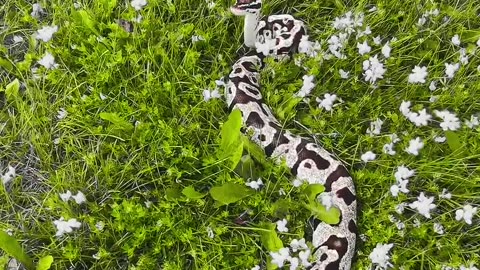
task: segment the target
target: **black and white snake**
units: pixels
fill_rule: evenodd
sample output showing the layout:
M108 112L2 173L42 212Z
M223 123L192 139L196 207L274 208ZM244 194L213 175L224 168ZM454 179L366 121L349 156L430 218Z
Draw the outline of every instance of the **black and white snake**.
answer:
M325 193L331 196L333 206L340 210L341 215L339 224L332 225L316 220L312 240L315 249L312 253L317 259L310 269L346 270L351 268L352 259L354 255L357 230L356 221L356 199L354 185L351 177L342 163L332 154L313 142L284 130L269 108L264 102L260 89L260 70L264 65L264 59L268 55L278 58L290 55L298 51L300 41L307 35L304 23L294 18L290 15L272 15L260 19L261 0L238 0L231 10L235 15L245 16L244 42L246 46L255 50L240 57L234 64L226 89L226 98L229 110L239 109L242 114L242 118L247 131L253 131L252 141L264 149L266 155L273 158L277 161L284 160L294 176L311 184L318 183L325 186Z

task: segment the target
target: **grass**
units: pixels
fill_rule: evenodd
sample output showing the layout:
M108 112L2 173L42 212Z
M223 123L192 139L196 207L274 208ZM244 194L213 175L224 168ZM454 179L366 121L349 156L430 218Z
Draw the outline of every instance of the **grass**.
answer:
M308 216L299 203L306 188L293 188L288 171L260 158L240 162L243 169L230 170L229 161L218 157L220 131L228 116L224 100L216 99L204 102L202 90L215 87L215 81L228 74L242 43L242 22L227 11L231 1L217 1L214 9L208 9L205 1L151 1L138 13L125 1L78 1L83 6L76 11L72 1L40 1L46 12L38 19L30 16L32 2L24 0L7 0L0 8L1 89L16 79L22 84L17 94L0 92L0 143L0 168L4 174L9 164L16 168L17 178L0 187L0 229L10 231L34 259L50 254L54 257L53 269L247 269L270 260L265 239L279 239L286 245L306 232L305 221ZM474 215L472 226L455 219L455 211L467 204L479 207L480 177L479 165L480 142L479 129L461 128L449 135L447 143L434 143L433 136L444 135L437 118L427 126L415 127L398 110L402 100L412 101L414 112L426 107L428 112L447 109L463 120L480 111L479 49L474 44L480 37L480 9L475 1L378 1L374 13L366 1L297 1L265 0L264 14L290 13L307 22L311 40L325 41L333 34L332 21L348 11L365 12L364 25L370 25L372 33L367 39L373 50L368 55L359 55L353 35L344 51L348 59L302 59L307 71L290 62L270 64L262 74L264 97L286 127L302 135L311 136L345 161L354 178L360 204L358 222L363 240L359 240L354 269L372 269L368 256L377 243L394 243L390 260L396 269L440 269L444 266L457 267L480 263L480 215ZM248 177L262 177L265 187L247 198L218 208L208 191L230 181L243 186ZM363 80L362 62L382 50L371 41L378 34L385 41L395 37L390 58L384 61L387 71L374 88ZM344 101L331 112L319 109L313 97L308 103L299 103L292 98L302 85L302 75L315 74L314 97L333 92ZM429 220L408 207L402 215L395 213L396 204L415 201L420 192L435 197L436 208ZM409 185L410 193L392 197L388 189L395 183L394 172L402 163L416 172ZM451 44L451 37L459 35L470 56L469 63L461 66L452 80L443 79L445 64L458 62L458 47ZM53 220L77 218L83 226L58 239ZM415 65L428 66L427 84L409 84L406 79ZM44 25L59 25L59 30L49 42L37 41L31 36ZM86 194L87 203L63 202L58 195L68 190ZM383 155L382 148L393 132L402 140L395 145L396 156ZM403 151L416 136L426 142L418 157ZM47 70L36 63L48 51L54 56L59 68ZM384 121L381 134L372 137L366 134L369 123L378 118ZM130 34L117 25L117 19L133 22L140 13L143 18ZM420 27L416 24L422 14L437 7L441 14ZM288 219L289 233L275 233L274 222L284 217ZM377 153L377 159L366 164L359 157L368 150ZM433 223L443 224L446 233L440 235L433 231ZM438 198L444 188L454 194L450 200ZM338 72L340 68L350 71L350 79L340 79ZM398 230L391 216L403 222L407 228ZM431 80L437 80L438 89L432 92L427 88ZM56 118L61 107L68 111L65 119ZM191 35L202 35L206 40L192 43ZM24 41L13 45L12 35L22 36ZM4 268L10 257L2 254L0 265ZM182 193L186 187L194 188L196 193ZM36 80L30 70L39 67ZM436 102L428 102L431 95L439 96ZM210 227L215 237L207 236ZM281 188L286 196L278 195Z

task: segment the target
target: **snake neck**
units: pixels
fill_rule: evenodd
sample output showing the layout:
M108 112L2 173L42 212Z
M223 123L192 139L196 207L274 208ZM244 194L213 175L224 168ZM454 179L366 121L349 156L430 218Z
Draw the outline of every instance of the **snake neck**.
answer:
M256 47L255 46L256 36L256 27L258 23L260 15L259 13L248 13L245 15L244 32L244 43L247 47L252 48Z

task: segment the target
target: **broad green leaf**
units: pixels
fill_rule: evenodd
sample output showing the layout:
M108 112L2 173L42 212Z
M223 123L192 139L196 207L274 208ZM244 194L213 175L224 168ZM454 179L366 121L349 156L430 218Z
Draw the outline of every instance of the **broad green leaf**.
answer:
M240 111L236 109L230 114L227 121L223 125L221 131L221 138L220 147L217 154L220 159L227 158L230 160L231 164L230 168L233 170L237 165L241 158L243 153L243 143L240 138L241 138L241 134L240 130L242 125L242 116Z
M167 188L165 196L166 201L167 200L173 200L177 199L181 197L181 193L179 189L172 187L168 188Z
M110 113L102 112L99 117L110 122L115 126L113 127L123 130L128 131L132 131L134 128L134 126L129 122L125 120L116 113Z
M316 198L318 194L323 192L325 189L325 187L323 185L319 184L309 184L303 192L307 197L309 202L312 202L316 201Z
M246 186L234 183L226 183L219 187L214 187L210 189L210 194L213 199L217 201L219 205L226 205L240 200L253 194L255 192L251 189L246 187Z
M304 203L305 208L306 208L311 211L314 216L319 219L328 224L337 224L340 220L340 212L338 208L332 207L327 211L325 207L321 204L317 202L314 201L306 204Z
M187 198L194 199L198 199L202 198L207 195L197 192L192 186L188 186L183 189L182 194L186 196Z
M36 270L46 270L50 269L51 265L53 262L53 257L50 255L49 255L42 257L39 261Z
M0 57L0 67L4 68L5 70L10 71L13 69L13 64L12 66L11 62L6 59Z
M24 251L22 247L20 245L15 238L9 235L5 232L0 230L0 248L20 262L28 269L34 269L33 261L31 259Z
M455 132L451 131L446 131L445 134L446 139L450 149L453 151L457 151L458 149L462 148L462 144L459 137Z
M18 80L19 79L16 79L10 83L6 86L5 92L7 99L7 100L12 101L17 97L18 97L19 93L20 84Z
M262 164L262 165L267 163L266 155L265 154L262 148L253 142L246 136L242 136L241 138L244 146L246 150L254 159Z
M278 236L275 229L276 225L272 223L267 223L263 222L260 226L262 228L267 230L262 230L259 232L260 234L261 241L264 247L269 251L275 252L283 248L283 245L282 241Z

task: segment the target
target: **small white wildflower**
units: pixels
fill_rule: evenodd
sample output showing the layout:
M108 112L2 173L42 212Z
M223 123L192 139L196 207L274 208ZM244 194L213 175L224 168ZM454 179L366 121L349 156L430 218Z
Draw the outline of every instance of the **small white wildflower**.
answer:
M327 111L331 111L334 105L333 103L337 100L337 95L334 94L332 95L328 93L327 93L325 94L324 95L324 99L321 99L317 97L316 100L319 104L318 106L319 108L323 108Z
M213 239L214 237L214 233L211 227L207 227L207 234L209 238Z
M422 140L418 137L417 137L414 139L410 140L409 145L405 151L410 154L417 156L419 154L419 150L421 150L424 146L424 144Z
M471 225L473 216L477 213L477 207L472 207L472 206L468 204L463 206L463 209L459 209L455 211L456 217L454 218L458 221L464 219L467 224Z
M23 37L18 35L14 35L13 38L14 45L15 44L20 43L24 41Z
M460 56L459 55L459 60L462 65L464 65L468 64L469 60L469 55L468 57L467 52L465 48L461 48L459 52Z
M381 37L379 36L375 37L374 36L373 41L375 45L380 45L381 43Z
M431 210L436 208L436 204L433 204L434 198L435 197L426 197L422 191L419 196L415 202L409 204L409 208L416 209L419 213L420 214L427 218L431 218L430 212Z
M440 234L440 235L444 234L444 226L443 228L442 224L438 223L434 223L433 228L435 233Z
M277 252L270 252L272 259L271 263L276 265L280 268L283 267L285 261L289 259L290 257L290 252L288 247L284 248L282 248Z
M369 134L371 136L375 135L379 135L381 131L381 128L384 122L380 119L373 120L375 121L370 122L370 126L367 130L367 134Z
M107 95L106 97L103 93L100 92L99 94L99 98L102 100L103 100L107 99Z
M77 195L72 196L73 200L74 199L76 203L80 205L81 204L86 202L87 201L85 195L80 191L77 192Z
M399 109L402 114L403 115L408 118L408 116L409 116L411 112L410 110L411 102L409 101L402 101L401 105L400 105Z
M378 9L376 8L378 7L375 6L371 7L368 11L370 12L374 12Z
M474 115L471 115L470 120L465 120L465 125L470 128L473 129L480 125L480 123L478 117Z
M433 91L437 89L436 85L436 81L431 81L430 85L429 86L429 90Z
M390 257L388 254L393 246L393 244L383 244L377 243L376 247L375 247L371 253L370 252L369 258L373 264L377 265L377 269L386 269L393 266L389 261Z
M459 63L452 64L448 63L445 63L445 73L449 79L453 78L455 74L456 70L457 72L459 68Z
M327 211L331 208L333 204L333 200L332 196L328 193L326 192L324 192L320 194L319 197L320 200L322 205L326 208Z
M398 230L402 230L405 229L405 225L402 221L399 221L395 222L395 224Z
M82 6L80 2L76 1L73 5L75 9L80 9Z
M429 121L431 120L432 116L426 112L426 109L423 109L418 112L419 113L413 112L412 112L408 115L408 119L418 127L423 126L427 126Z
M286 260L288 260L290 264L290 270L297 270L297 269L299 265L299 259L296 257L290 257Z
M362 161L366 163L367 162L375 160L376 156L376 154L371 151L369 151L361 155L361 157Z
M263 180L262 182L261 178L257 178L259 179L256 181L251 181L246 183L246 185L253 189L258 190L263 184Z
M93 256L92 254L92 258L97 259L95 260L99 260L101 257L101 256L100 252L95 253Z
M415 171L413 170L408 169L406 166L402 165L400 166L398 166L396 171L394 175L397 181L404 180L411 178L415 173Z
M389 42L386 42L382 48L381 51L385 58L389 58L390 56L391 50L391 46L390 48Z
M7 172L1 177L3 185L4 184L6 184L12 180L16 177L16 171L15 167L13 167L9 165L8 168Z
M400 140L397 134L394 133L389 135L390 140L392 143L396 143L400 141Z
M203 93L204 101L207 102L212 99L219 98L221 97L220 93L219 93L218 89L211 90L207 89L203 91Z
M286 227L287 223L287 220L285 219L281 220L276 221L277 229L280 232L288 232L288 228Z
M53 142L56 146L57 145L60 143L61 139L57 137L57 138L54 139Z
M285 196L286 194L286 193L283 188L280 188L278 192L280 196Z
M146 4L147 6L147 1L145 0L133 0L131 1L131 5L136 11L137 9L137 11L142 9Z
M374 83L379 79L383 78L383 76L386 71L384 67L383 63L379 62L376 54L374 57L371 57L367 60L363 61L364 78L366 82Z
M62 201L67 202L72 196L72 194L70 190L67 190L66 193L60 193L59 195L62 200Z
M420 17L417 23L418 26L422 26L426 23L427 17L426 19L425 15L422 15L421 19Z
M371 47L368 45L367 41L362 42L364 43L357 43L357 47L360 55L363 55L370 52L371 51Z
M442 136L435 136L434 139L434 141L438 143L442 143L446 141L446 137Z
M451 40L453 45L459 46L461 42L459 37L457 33L456 35L453 36Z
M302 238L298 240L297 239L293 239L290 243L290 247L291 247L293 252L297 252L297 250L307 250L308 248L308 246L307 246L304 238Z
M102 231L104 229L105 223L102 221L98 221L95 225L96 229L99 229L97 230Z
M392 148L394 147L394 143L387 143L386 145L385 143L382 149L385 154L387 154L392 155L392 156L396 154L396 151Z
M396 204L395 211L399 214L403 214L405 207L406 205L407 207L407 203L401 203L397 205Z
M434 110L434 114L439 118L440 118L444 121L440 123L440 125L444 131L448 131L446 130L451 130L453 131L459 129L461 124L460 125L460 121L456 115L452 113L451 113L447 110L440 111L436 110Z
M68 113L64 108L60 108L60 109L57 113L57 119L61 120L65 118L68 114Z
M428 73L427 71L427 67L425 66L421 67L419 66L415 66L410 75L409 73L408 82L411 83L425 83L425 79Z
M42 59L39 60L38 63L48 69L53 69L58 67L58 64L56 63L55 62L54 56L48 52L47 52Z
M429 102L434 103L432 102L436 102L439 98L439 96L437 95L433 95L429 98Z
M347 72L342 69L340 69L339 72L341 78L344 79L348 79L349 77L349 72Z
M255 265L252 269L251 267L251 270L260 270L260 266L259 265Z
M442 192L439 196L439 198L446 199L451 199L452 195L449 191L448 193L448 190L444 188L442 191Z
M301 262L304 267L308 267L312 265L311 264L308 260L310 256L311 252L311 250L309 249L305 249L307 250L300 251L298 255L299 258Z
M63 235L67 233L71 233L73 230L73 228L80 228L81 224L80 222L79 222L75 219L70 219L67 221L66 222L62 216L61 219L57 220L54 221L54 225L56 226L57 230L56 234L54 234L58 237Z
M58 30L58 26L54 25L55 26L45 26L37 31L35 38L41 40L45 42L47 42L52 39L53 34L57 32Z
M215 2L206 0L207 4L207 8L212 9L216 6L216 3Z
M314 77L313 75L305 75L301 78L303 79L303 83L302 87L299 92L294 96L299 97L305 97L310 94L314 87L315 87L315 83L313 83Z
M195 43L201 41L205 41L205 38L203 36L199 35L193 35L191 38L193 43Z
M32 9L31 16L35 18L38 18L43 11L43 10L42 6L38 3L34 3L32 6Z
M143 19L143 16L141 14L137 14L139 15L133 20L137 23L141 23Z

